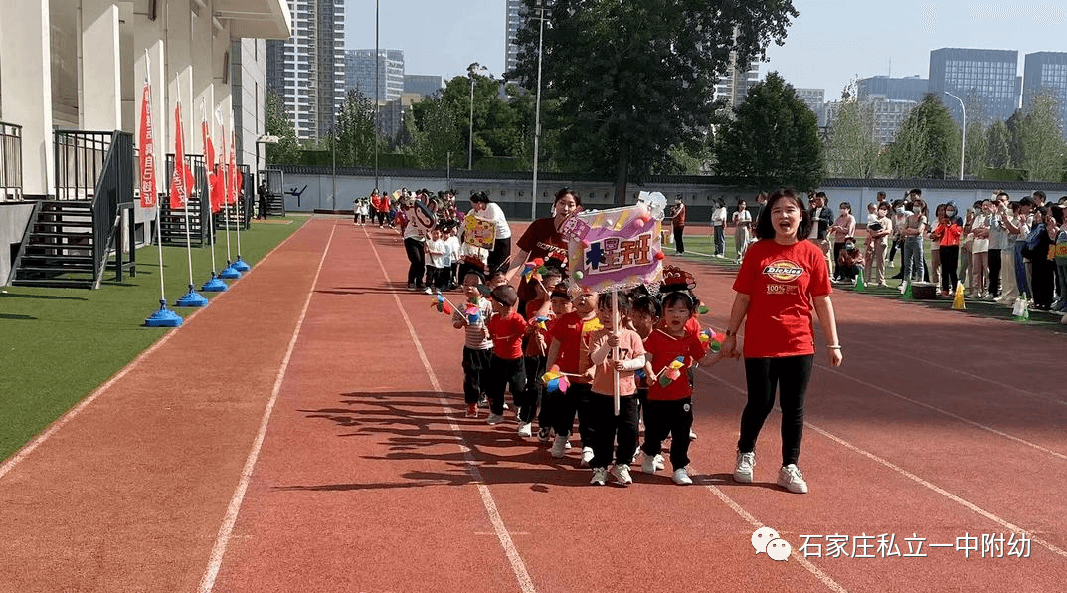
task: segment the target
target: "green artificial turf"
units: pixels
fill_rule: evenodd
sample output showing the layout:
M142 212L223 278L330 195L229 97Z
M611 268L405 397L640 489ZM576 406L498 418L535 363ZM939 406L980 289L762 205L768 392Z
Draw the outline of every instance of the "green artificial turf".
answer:
M55 289L7 286L0 295L0 460L5 459L171 329L143 327L144 320L160 307L159 250L154 244L136 251L136 277L125 275L122 283L114 281L114 271L107 272L99 290ZM254 267L265 255L309 219L305 216L289 216L290 224L254 224L250 230L241 232L242 258ZM175 300L188 292L189 276L186 248L163 247L164 278L168 307L186 317L192 310L174 307ZM193 279L198 290L211 276L211 252L209 248L192 248ZM226 267L226 235L219 231L215 251L218 270ZM236 236L231 233L231 252L236 259ZM215 295L201 292L208 299Z

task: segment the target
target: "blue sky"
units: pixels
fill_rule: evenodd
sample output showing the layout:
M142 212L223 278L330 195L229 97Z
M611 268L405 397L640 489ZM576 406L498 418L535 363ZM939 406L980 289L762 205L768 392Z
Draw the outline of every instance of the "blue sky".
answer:
M827 99L835 99L851 78L879 75L928 77L930 50L946 47L957 47L1018 50L1020 76L1024 54L1039 51L1067 51L1067 8L1047 2L985 2L897 0L889 3L849 0L792 0L800 16L792 21L784 47L771 46L768 50L769 63L760 64L761 79L774 69L797 88L823 88ZM380 3L380 47L405 50L406 74L442 75L447 79L465 73L467 65L477 61L499 77L504 64L505 0L393 0ZM346 0L346 49L374 48L375 0Z

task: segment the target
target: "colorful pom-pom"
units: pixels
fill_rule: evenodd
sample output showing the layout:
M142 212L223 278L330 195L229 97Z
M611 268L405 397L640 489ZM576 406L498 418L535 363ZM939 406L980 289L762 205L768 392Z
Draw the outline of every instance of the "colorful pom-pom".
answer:
M699 307L698 305L697 312L700 314L705 314L709 312L709 308L708 307L704 305L700 305Z
M581 271L575 271L573 275L574 279L579 281L583 279L585 274Z
M665 256L664 255L662 251L658 251L660 252L656 252L654 256L656 260L663 260Z

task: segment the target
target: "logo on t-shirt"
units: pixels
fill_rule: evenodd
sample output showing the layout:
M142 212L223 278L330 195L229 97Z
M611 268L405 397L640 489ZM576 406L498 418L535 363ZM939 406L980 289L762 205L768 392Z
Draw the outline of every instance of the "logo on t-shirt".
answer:
M763 273L768 277L778 283L790 283L798 279L803 273L803 269L797 264L791 261L785 260L779 260L770 264L764 268Z

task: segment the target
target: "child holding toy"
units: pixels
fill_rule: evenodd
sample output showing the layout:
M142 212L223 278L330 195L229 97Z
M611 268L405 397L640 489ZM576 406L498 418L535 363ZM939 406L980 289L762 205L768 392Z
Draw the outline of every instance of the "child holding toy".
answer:
M463 387L467 418L478 418L478 403L487 385L486 379L493 352L493 343L489 336L486 322L492 314L492 308L488 300L482 297L482 292L485 288L482 284L481 274L471 271L466 274L463 280L463 289L467 300L466 311L452 311L453 328L464 329L465 334L462 361L464 376Z
M593 458L593 428L587 423L587 415L584 409L589 397L591 376L588 372L589 363L588 334L602 326L597 318L598 294L582 291L573 299L574 311L559 318L549 331L550 343L546 363L547 369L557 365L561 373L571 375L570 386L567 392L554 398L555 418L552 425L557 435L550 451L554 458L563 458L569 446L568 439L577 414L583 448L581 465L587 465Z
M509 387L513 398L520 397L525 386L525 370L523 358L522 341L527 326L526 321L516 310L518 299L515 289L507 284L491 290L490 297L493 313L488 323L488 332L493 342L493 352L490 363L486 391L490 401L490 414L487 419L487 424L494 425L503 422L504 400L504 388Z
M551 294L562 278L562 272L558 269L549 269L535 286L536 294L535 299L527 303L524 360L526 384L518 411L518 436L523 437L532 437L532 419L536 414L543 398L544 384L539 380L546 370L547 348L547 327L555 318L551 298Z

